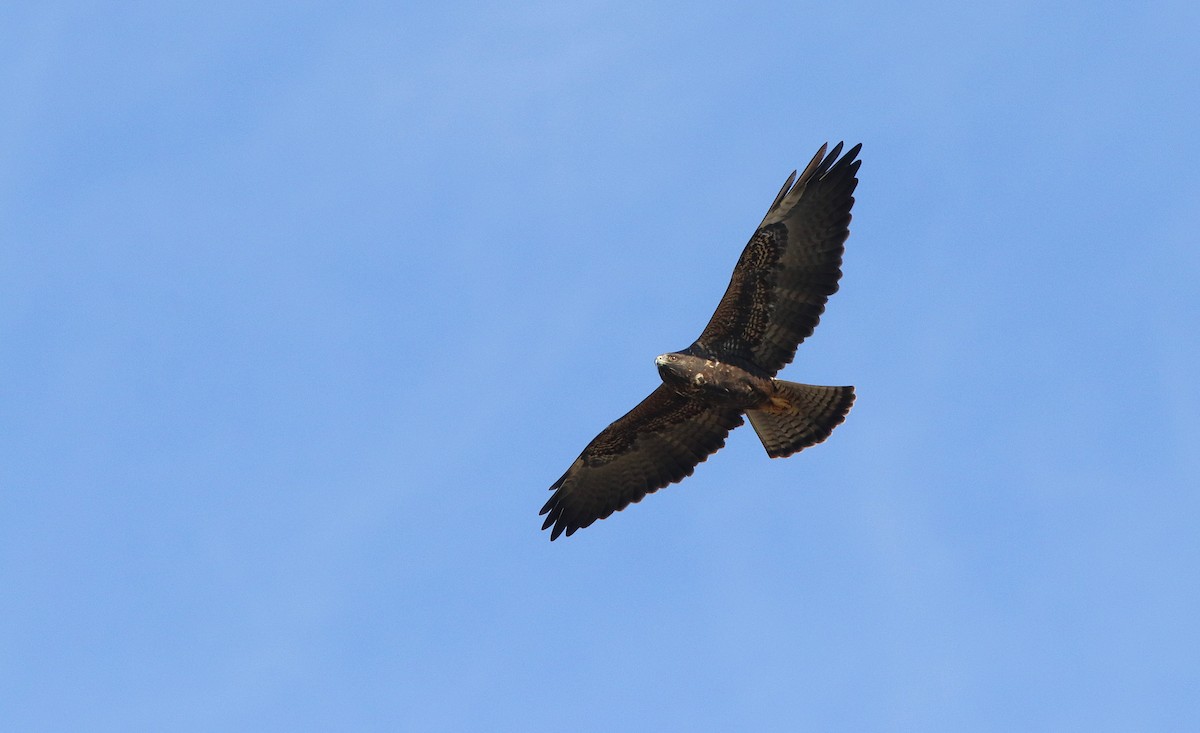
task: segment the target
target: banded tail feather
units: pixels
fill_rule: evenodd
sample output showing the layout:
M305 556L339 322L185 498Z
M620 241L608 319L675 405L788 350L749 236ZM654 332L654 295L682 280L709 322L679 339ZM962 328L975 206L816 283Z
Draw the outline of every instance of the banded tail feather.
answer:
M809 385L773 379L776 392L767 408L747 411L747 416L768 454L772 458L786 457L825 440L837 425L842 423L854 403L855 395L853 386L837 387Z

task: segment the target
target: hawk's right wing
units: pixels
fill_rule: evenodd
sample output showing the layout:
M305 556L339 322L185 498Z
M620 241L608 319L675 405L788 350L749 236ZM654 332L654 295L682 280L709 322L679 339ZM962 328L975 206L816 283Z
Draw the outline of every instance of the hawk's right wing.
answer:
M569 536L577 530L641 500L644 496L692 474L694 467L723 446L728 432L744 422L740 410L714 407L678 394L663 384L632 410L602 431L584 450L568 470L550 489L555 492L539 513L547 516L542 529L552 528L551 541L563 533Z

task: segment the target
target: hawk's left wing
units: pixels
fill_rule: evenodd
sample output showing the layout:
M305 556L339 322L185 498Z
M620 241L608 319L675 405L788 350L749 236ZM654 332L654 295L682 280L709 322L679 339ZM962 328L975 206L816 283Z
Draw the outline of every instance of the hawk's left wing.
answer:
M569 536L577 530L641 500L644 496L692 474L694 467L723 446L728 432L743 423L742 415L737 409L713 407L678 394L661 384L656 390L632 410L605 429L588 445L568 470L551 488L555 492L539 513L547 516L542 529L552 528L551 541L563 533Z
M844 247L848 234L860 160L855 160L861 146L857 144L841 157L841 142L826 155L824 145L797 179L794 172L776 197L757 231L753 234L735 268L728 289L696 344L721 358L735 357L749 361L773 375L793 359L798 345L814 331L829 296L837 290Z

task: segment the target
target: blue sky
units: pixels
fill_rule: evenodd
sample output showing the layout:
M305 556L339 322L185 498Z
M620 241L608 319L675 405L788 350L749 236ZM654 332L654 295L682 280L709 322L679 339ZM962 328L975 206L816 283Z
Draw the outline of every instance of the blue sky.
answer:
M1200 340L1200 144L1197 140L1200 13L1195 3L658 4L186 3L154 5L13 4L0 11L0 686L0 716L10 730L1194 730L1200 723ZM657 385L653 356L691 343L711 313L745 241L786 175L826 140L865 144L842 287L785 378L858 387L858 404L830 441L793 458L771 462L746 427L687 481L552 545L536 517L551 485L593 436Z

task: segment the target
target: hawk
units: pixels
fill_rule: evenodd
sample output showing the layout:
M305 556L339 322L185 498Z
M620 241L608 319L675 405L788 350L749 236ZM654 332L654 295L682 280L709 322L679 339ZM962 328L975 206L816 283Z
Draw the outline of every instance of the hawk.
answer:
M726 435L748 418L770 458L785 457L825 440L845 418L855 399L854 388L807 385L773 378L781 368L792 361L798 345L814 331L828 299L837 289L860 163L858 144L841 156L841 142L827 153L824 144L799 176L793 172L778 193L736 264L729 286L705 329L690 347L655 358L662 384L637 406L603 430L549 489L554 492L539 514L546 515L542 530L552 528L550 540L569 535L693 473L694 467L725 445Z

